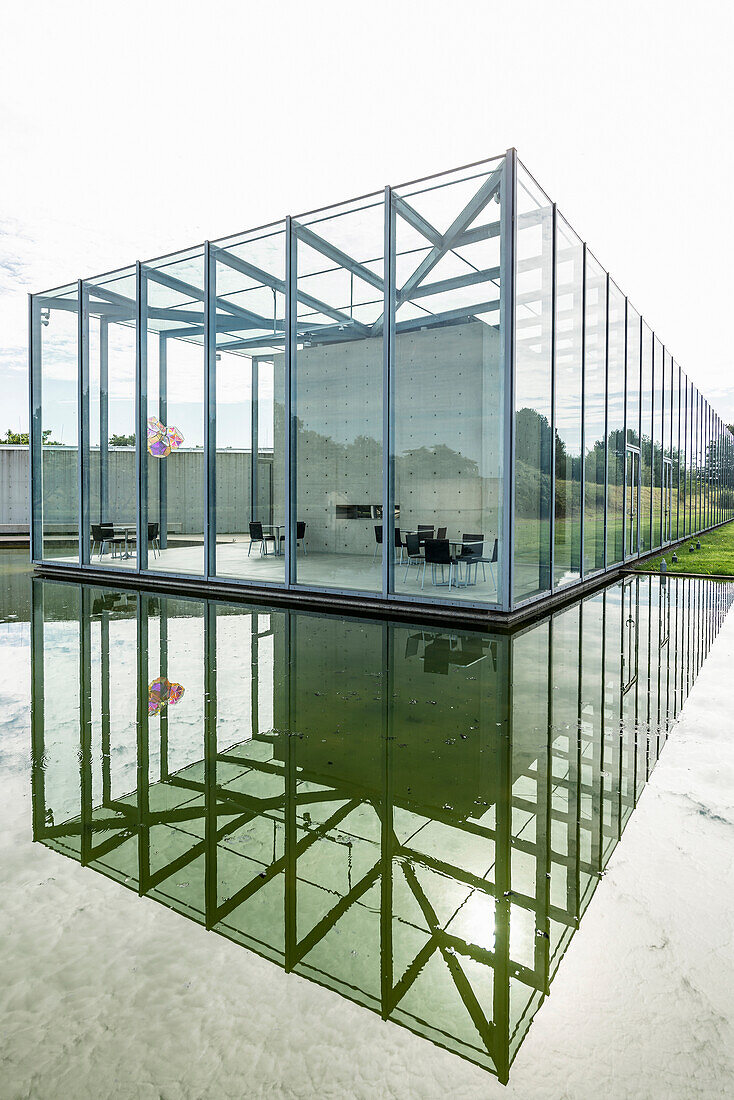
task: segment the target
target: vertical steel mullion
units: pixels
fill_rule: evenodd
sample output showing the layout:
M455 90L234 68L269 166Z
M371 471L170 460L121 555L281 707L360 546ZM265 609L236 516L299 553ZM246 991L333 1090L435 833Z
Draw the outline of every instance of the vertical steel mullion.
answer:
M109 358L108 354L109 338L109 321L104 315L99 317L99 443L100 448L99 461L99 522L106 522L110 521L109 504Z
M136 415L137 527L137 571L147 570L148 560L148 473L147 450L147 278L139 261L136 264L136 368L135 389ZM165 545L165 533L160 525L161 547Z
M204 543L204 574L207 580L216 575L216 356L216 271L210 243L206 241L204 247L204 333L205 353L204 376L204 450L205 474Z
M28 343L29 396L29 488L30 492L29 533L30 555L32 562L39 562L43 556L43 463L42 440L42 375L41 371L42 353L42 327L40 321L40 307L29 293L28 298L29 322Z
M550 542L549 553L549 579L548 588L551 593L555 590L555 513L556 491L556 318L557 276L556 266L557 254L557 204L552 203L551 276L551 329L550 336L551 396L550 487L550 506L549 529Z
M627 515L626 511L627 501L627 419L628 385L627 377L628 369L628 320L629 302L625 295L624 306L624 372L623 395L623 444L624 448L623 455L623 505L622 509L623 543L622 563L626 560L628 552L627 545Z
M608 437L609 427L609 317L610 283L609 273L606 271L606 286L605 291L606 295L605 318L605 418L604 441L604 518L603 541L603 567L605 572L608 564L608 527L609 505L609 441Z
M168 425L168 406L167 395L168 385L167 356L168 340L164 331L159 334L158 391L159 419L163 424ZM168 519L168 461L159 461L158 466L159 489L158 504L159 536L159 545L161 549L167 549Z
M585 575L585 533L586 457L586 319L586 269L587 247L585 241L582 246L582 289L581 320L581 447L580 492L579 576L582 580Z
M503 611L510 611L514 604L515 474L515 441L514 418L515 392L515 279L517 160L516 149L510 148L505 155L503 185L501 191L500 224L500 316L503 334L504 408L502 490L503 510L499 552L502 591L500 602Z
M251 446L250 515L250 520L254 522L260 520L258 496L259 432L259 360L257 356L252 356L251 363L251 421L250 430L251 438L250 442Z
M676 457L676 519L675 540L679 540L680 522L680 470L681 448L681 375L679 364L674 363L674 376L677 376L677 426Z
M89 402L89 323L88 292L82 280L78 280L77 288L78 322L78 451L77 460L78 482L78 558L80 565L88 564L90 557L89 524L89 441L90 437Z
M285 471L285 522L286 528L285 551L285 588L293 587L297 582L295 537L296 531L296 496L297 490L296 467L297 456L296 421L297 396L296 379L297 364L296 360L297 278L297 242L292 216L287 216L286 221L286 301L285 305L286 331L284 364L285 372L285 413L284 417Z
M639 319L639 345L637 351L637 357L639 364L638 373L637 424L637 446L639 450L637 457L637 473L636 496L637 514L635 518L635 552L639 559L639 515L642 510L643 496L643 316L640 312Z
M384 192L384 248L383 269L384 273L382 401L383 405L382 432L382 522L383 534L382 557L382 596L385 600L394 589L395 529L394 444L394 369L396 231L391 188L387 186Z

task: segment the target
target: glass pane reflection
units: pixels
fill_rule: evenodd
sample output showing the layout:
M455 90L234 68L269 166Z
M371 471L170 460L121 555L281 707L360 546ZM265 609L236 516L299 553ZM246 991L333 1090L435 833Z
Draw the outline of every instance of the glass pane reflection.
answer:
M734 595L733 583L644 576L614 584L511 637L147 595L36 580L33 584L33 832L37 840L481 1065L506 1082L511 1062L548 988ZM151 681L179 685L157 695L151 708Z

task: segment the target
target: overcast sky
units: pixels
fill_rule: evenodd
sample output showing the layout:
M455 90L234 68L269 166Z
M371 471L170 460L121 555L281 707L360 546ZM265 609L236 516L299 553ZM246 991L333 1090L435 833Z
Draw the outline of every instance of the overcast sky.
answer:
M729 421L734 421L734 382L732 364L734 117L731 52L734 41L734 6L726 2L570 2L509 4L455 0L328 2L128 0L123 4L0 0L0 427L26 428L26 294L195 243L498 153L512 146L712 404Z

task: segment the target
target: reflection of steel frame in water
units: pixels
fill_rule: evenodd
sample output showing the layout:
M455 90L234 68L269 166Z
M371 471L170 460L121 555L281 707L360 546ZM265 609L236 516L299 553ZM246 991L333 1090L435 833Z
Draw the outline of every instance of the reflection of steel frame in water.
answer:
M260 732L257 690L251 695L251 739L219 752L217 742L218 606L204 603L202 758L171 773L168 756L168 715L160 715L158 780L151 784L148 706L149 620L158 602L143 594L134 603L138 685L136 787L126 800L113 796L110 772L110 629L116 617L131 617L131 609L79 589L79 745L69 745L69 757L79 760L79 814L66 821L49 821L44 768L44 598L60 586L33 581L32 647L33 837L138 889L240 942L491 1069L505 1081L513 1059L660 751L669 722L675 718L732 598L732 588L714 582L633 578L511 637L492 639L484 657L466 667L483 675L476 698L495 697L497 710L482 730L484 751L492 748L494 819L486 820L489 805L440 806L401 779L399 699L423 673L422 662L403 655L414 630L389 623L372 624L382 676L375 728L379 777L372 786L344 773L332 776L309 732L315 668L308 661L316 617L274 611L262 631L262 611L251 613L252 687L258 687L258 650L263 638L272 638L278 678L283 679L275 731ZM343 918L366 919L369 891L379 886L379 991L354 986L349 971L329 971L329 955L308 959ZM349 816L367 813L379 824L379 844L366 845L374 853L335 891L331 880L321 883L325 904L305 931L299 897L318 872L312 858L328 844L327 867L345 850L366 843ZM226 897L218 886L218 863L232 851L222 846L249 823L268 821L283 845L259 871L250 870ZM411 996L430 962L438 963L474 1031L474 1039L418 1012ZM440 884L451 882L494 908L494 937L486 926L473 938L454 933L442 912ZM246 905L276 883L282 884L284 924L280 941L248 932ZM402 927L398 901L408 890L424 942L396 975L395 958ZM401 839L399 822L406 812L440 828L448 838L438 854L416 834ZM494 851L493 873L482 876L456 857L464 837ZM151 851L161 852L160 829L191 830L188 847L160 866L151 867ZM517 960L509 933L523 911L533 918L532 962ZM157 665L166 675L172 640L169 601L162 599L159 608ZM203 859L203 901L193 908L176 896L177 875L192 877ZM115 868L115 854L131 841L136 845L137 873ZM99 717L102 785L93 783L92 726ZM93 716L93 646L100 645L100 715ZM476 979L476 964L492 968L494 989L489 1002ZM518 859L534 867L530 890L518 876ZM487 793L486 779L464 769L464 781ZM246 769L233 788L224 774L233 763ZM569 679L569 646L578 647L578 671ZM269 744L274 751L268 760L250 750ZM262 793L264 780L282 785L276 793ZM528 729L541 718L541 726L527 748ZM454 630L446 638L460 655ZM629 653L633 652L635 676L629 676ZM325 805L326 817L311 819Z

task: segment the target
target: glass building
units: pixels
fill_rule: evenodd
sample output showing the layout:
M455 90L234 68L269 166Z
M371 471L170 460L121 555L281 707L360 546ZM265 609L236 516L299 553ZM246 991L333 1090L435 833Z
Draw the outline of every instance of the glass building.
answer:
M615 571L625 563L734 518L734 437L646 322L510 149L505 155L31 296L29 314L33 560L48 572L67 570L189 581L332 606L349 601L512 613Z

